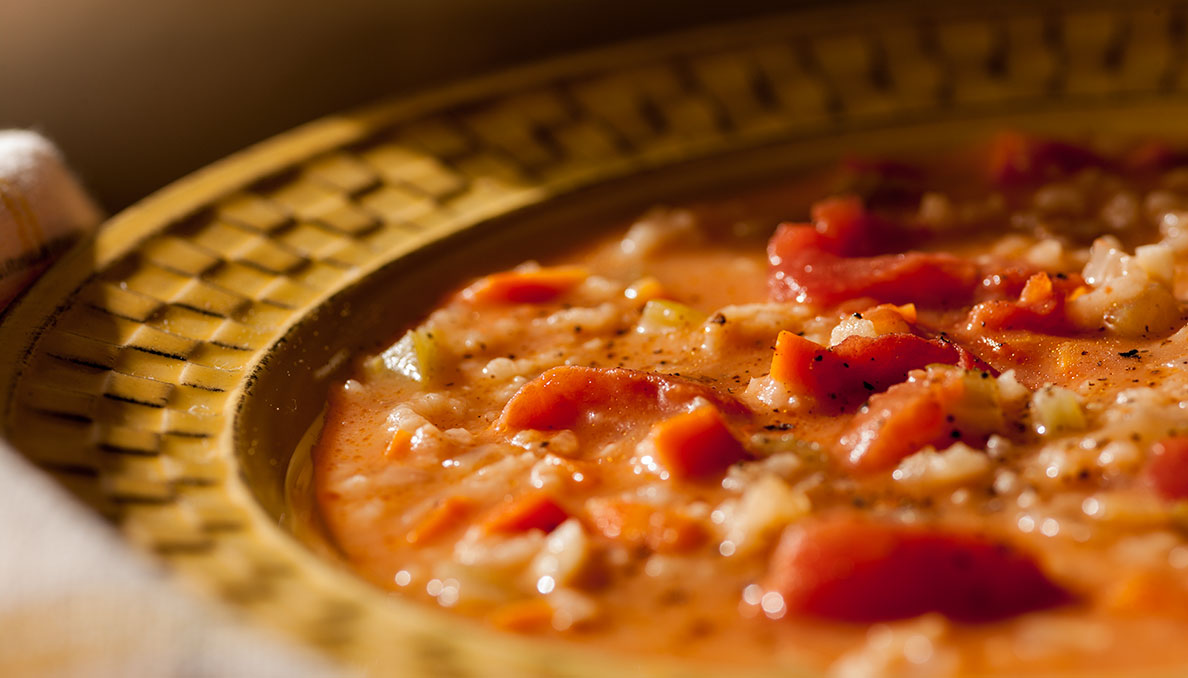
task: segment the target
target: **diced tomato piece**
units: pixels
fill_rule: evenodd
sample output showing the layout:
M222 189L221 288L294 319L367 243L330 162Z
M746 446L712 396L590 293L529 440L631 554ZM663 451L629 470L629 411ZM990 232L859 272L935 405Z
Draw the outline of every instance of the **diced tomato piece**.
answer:
M568 512L554 499L545 492L531 492L514 498L495 508L482 522L486 531L500 533L523 532L535 529L550 532L570 517Z
M980 446L999 420L988 415L985 420L959 419L955 416L967 396L966 372L947 370L933 374L915 373L909 381L892 386L884 392L871 397L866 408L855 416L839 441L844 463L856 472L875 472L893 468L903 459L927 445L944 448L959 440Z
M786 331L778 335L770 375L795 395L808 395L821 402L831 402L840 407L851 406L906 380L910 371L934 364L956 365L965 369L980 369L983 364L963 348L942 339L926 339L913 334L897 333L873 337L851 336L832 348L826 348Z
M873 385L873 389L862 388L868 392L879 391L906 380L910 371L923 368L931 364L955 365L965 369L975 369L981 367L977 359L962 347L943 339L926 339L913 334L898 333L873 337L851 336L830 349L834 356L842 361L843 369L855 370L862 380Z
M880 204L894 206L917 206L924 191L925 173L918 167L900 162L878 158L849 157L842 160L841 165L842 183L846 190L862 196L868 204Z
M1164 439L1154 444L1144 469L1144 477L1162 499L1173 501L1188 499L1188 435L1178 435Z
M974 263L949 254L912 252L879 256L844 258L820 246L825 237L809 226L784 223L769 242L768 252L770 265L769 286L771 298L780 301L792 300L825 306L837 304L856 297L869 297L881 302L939 307L958 305L971 297L980 279Z
M686 551L701 544L706 536L705 528L699 521L682 513L640 502L612 498L608 499L600 498L588 502L588 509L591 525L600 533L609 539L620 541L633 546L645 546L655 552L670 553Z
M1128 151L1122 159L1121 164L1127 170L1134 172L1154 172L1165 171L1177 166L1188 164L1188 154L1182 149L1175 148L1165 141L1159 140L1152 140L1137 145Z
M406 535L406 539L410 544L423 543L437 538L460 524L473 508L474 502L465 496L449 496L427 512Z
M981 300L1001 300L1018 298L1030 277L1036 273L1035 269L1015 264L1005 264L1007 265L994 266L991 270L984 272L977 298Z
M729 416L745 416L749 411L738 401L718 393L709 386L684 378L622 368L600 368L576 366L560 366L548 370L535 379L523 385L505 406L497 424L498 430L518 430L522 429L557 430L585 427L607 427L626 430L642 417L654 417L674 413L696 398L704 398Z
M915 324L918 319L917 309L914 303L908 303L903 305L893 306L894 311L900 315L908 324ZM883 308L882 306L876 308L876 310Z
M384 457L390 459L401 459L408 455L411 449L412 434L404 430L398 429L394 433L385 450Z
M1089 167L1103 167L1108 165L1108 160L1090 149L1066 142L1027 136L1016 132L1002 132L992 142L989 160L989 170L992 179L999 184L1010 185L1040 182L1079 171Z
M651 437L657 459L675 479L701 479L719 476L731 465L746 458L747 454L741 443L733 435L717 409L711 405L704 405L690 412L683 412L658 423L652 428Z
M1006 544L981 535L871 521L849 516L841 516L814 523L787 527L772 558L765 583L768 590L780 593L790 613L847 622L868 623L906 619L935 611L959 622L989 622L1071 602L1074 596L1051 580L1030 557Z
M1064 275L1055 279L1047 273L1041 272L1031 275L1019 293L1019 301L1012 302L997 300L982 302L970 310L969 323L972 328L984 328L989 330L1010 329L1023 329L1046 334L1069 334L1076 329L1065 310L1065 303L1083 281L1079 275L1072 276Z
M836 245L830 250L839 254L848 254L854 249L860 246L868 231L865 221L866 211L861 201L854 196L829 198L815 203L811 209L811 216L815 230Z
M585 280L589 275L586 269L574 266L563 266L530 270L514 270L497 273L480 279L462 291L461 295L464 300L477 304L502 304L543 303L555 300Z
M775 300L794 300L822 305L832 305L858 297L869 297L879 301L897 304L915 303L930 306L952 305L967 300L978 282L975 264L947 254L911 252L873 256L879 253L904 249L911 239L911 233L893 223L867 211L858 197L844 196L817 202L812 209L813 225L782 224L767 246L770 267L769 290Z

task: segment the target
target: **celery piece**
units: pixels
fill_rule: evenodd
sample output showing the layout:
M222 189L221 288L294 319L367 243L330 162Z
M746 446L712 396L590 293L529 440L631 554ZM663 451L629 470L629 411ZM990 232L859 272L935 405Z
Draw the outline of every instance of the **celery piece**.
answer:
M1051 435L1084 429L1087 423L1078 395L1068 389L1056 386L1047 386L1035 392L1032 399L1032 409L1035 431L1041 435Z
M648 301L643 308L638 328L642 332L665 332L699 325L706 320L707 315L689 306L675 302L666 300L653 299Z
M392 372L401 374L427 387L433 385L437 380L442 370L441 361L441 349L432 332L424 328L416 328L407 332L404 336L380 355L380 360L384 368Z

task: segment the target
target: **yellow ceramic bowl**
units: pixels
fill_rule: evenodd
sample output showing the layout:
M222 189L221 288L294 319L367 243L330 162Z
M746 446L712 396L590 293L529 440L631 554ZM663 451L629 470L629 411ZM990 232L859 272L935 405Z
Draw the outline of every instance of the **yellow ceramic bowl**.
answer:
M579 648L502 635L374 590L303 544L286 529L285 473L300 438L316 418L338 367L357 350L372 348L427 307L437 292L465 277L581 236L588 224L668 198L823 162L847 151L892 152L952 145L1008 125L1045 131L1175 135L1188 109L1177 11L1137 0L1124 7L1025 3L987 8L945 2L818 9L577 56L315 122L243 152L177 183L113 219L98 237L77 247L11 310L0 329L0 405L5 435L28 457L189 580L346 661L381 674L412 676L655 676L738 675L728 667L688 667L675 660L597 657Z

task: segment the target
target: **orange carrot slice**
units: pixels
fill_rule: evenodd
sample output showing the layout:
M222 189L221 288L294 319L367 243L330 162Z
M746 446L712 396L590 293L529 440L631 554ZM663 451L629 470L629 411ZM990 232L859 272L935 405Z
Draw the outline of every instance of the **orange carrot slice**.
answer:
M436 506L428 511L413 528L406 535L406 541L411 544L423 543L437 538L460 524L473 508L473 501L467 497L459 496L449 496Z
M542 628L550 625L554 612L550 604L544 598L534 598L504 604L491 612L488 617L491 624L500 629L511 631L524 632Z
M783 384L792 392L799 395L815 395L819 392L818 380L813 373L813 363L824 361L825 348L803 337L788 331L781 331L778 335L770 369L770 377Z
M731 465L745 458L746 452L742 445L733 435L717 409L711 405L704 405L690 412L682 413L660 422L653 427L651 437L658 460L675 478L698 479L712 477L722 473Z
M404 430L398 429L394 433L384 453L385 458L392 459L400 459L406 457L411 450L411 446L412 434Z
M483 521L483 527L487 532L502 533L524 532L535 529L550 532L567 519L570 514L545 492L532 492L514 498L493 510Z

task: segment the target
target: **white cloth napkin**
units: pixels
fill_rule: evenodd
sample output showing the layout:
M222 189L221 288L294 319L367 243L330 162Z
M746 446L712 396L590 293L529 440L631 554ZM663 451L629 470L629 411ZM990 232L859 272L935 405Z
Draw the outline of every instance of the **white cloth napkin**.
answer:
M193 598L167 580L167 576L148 559L130 551L113 528L76 501L0 439L0 676L19 678L316 678L352 675L287 640L248 626L211 602ZM96 227L101 214L67 169L55 147L34 133L0 130L0 308L32 280L69 241Z
M101 212L67 168L56 148L43 137L33 132L17 130L0 130L0 309L42 272L53 259L83 234L95 228L101 219Z

